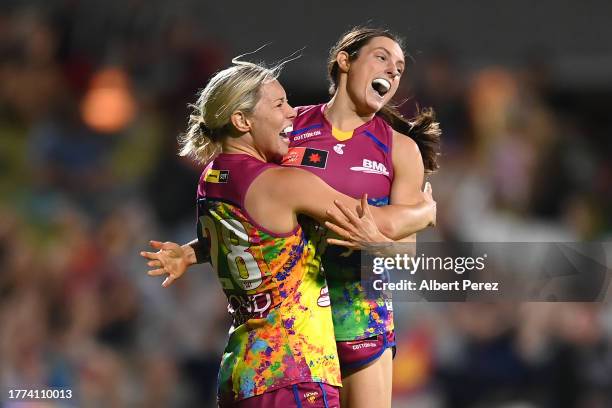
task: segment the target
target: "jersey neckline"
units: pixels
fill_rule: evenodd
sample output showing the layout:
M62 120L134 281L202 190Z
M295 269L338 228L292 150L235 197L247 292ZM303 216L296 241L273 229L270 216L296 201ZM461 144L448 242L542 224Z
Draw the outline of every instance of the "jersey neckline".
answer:
M351 137L345 138L337 138L334 134L334 129L341 133L348 133L351 131L344 131L334 127L331 123L327 118L325 114L325 110L327 106L327 102L321 105L319 110L321 114L323 121L325 127L329 128L331 136L337 141L341 142L345 142L350 140L357 134L362 131L370 125L375 120L376 114L368 121L353 129Z

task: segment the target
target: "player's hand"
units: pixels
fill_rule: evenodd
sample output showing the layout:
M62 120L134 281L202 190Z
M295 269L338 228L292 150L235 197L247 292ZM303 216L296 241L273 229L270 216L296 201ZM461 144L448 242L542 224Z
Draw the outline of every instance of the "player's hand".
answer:
M338 201L334 202L336 206L345 217L340 216L334 211L327 211L327 214L331 221L326 221L325 224L327 228L336 234L340 238L328 238L327 242L332 245L337 245L352 249L365 249L371 247L373 244L391 241L379 231L367 201L367 194L364 194L361 199L361 205L356 207L356 213Z
M424 187L423 194L423 198L425 203L428 208L428 212L430 219L428 226L436 226L437 204L433 197L432 185L428 182L426 182Z
M157 276L168 275L162 283L162 287L167 287L172 284L175 280L181 277L191 264L189 260L189 255L185 249L178 244L173 242L163 242L151 240L149 244L152 248L157 250L157 252L149 252L143 251L139 254L148 260L147 265L151 268L157 268L147 271L148 276Z

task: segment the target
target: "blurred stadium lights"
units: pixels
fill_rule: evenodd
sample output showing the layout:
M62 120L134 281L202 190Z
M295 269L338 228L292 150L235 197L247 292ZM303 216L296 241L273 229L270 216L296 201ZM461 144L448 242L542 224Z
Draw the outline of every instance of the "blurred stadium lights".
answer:
M90 86L81 103L81 111L84 123L88 126L97 131L103 133L115 133L121 130L127 126L135 116L136 108L136 102L130 87L127 74L121 68L104 68L93 75Z

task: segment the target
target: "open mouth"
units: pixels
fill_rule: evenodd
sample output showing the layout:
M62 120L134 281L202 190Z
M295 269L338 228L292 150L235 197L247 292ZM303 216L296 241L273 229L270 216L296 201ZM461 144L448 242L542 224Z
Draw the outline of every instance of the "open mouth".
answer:
M390 90L391 86L390 82L382 78L377 78L373 80L371 85L374 90L378 93L380 97L384 97L389 90Z
M294 126L290 125L286 127L279 133L280 138L284 141L284 142L289 143L289 137L292 131L293 131L293 127Z

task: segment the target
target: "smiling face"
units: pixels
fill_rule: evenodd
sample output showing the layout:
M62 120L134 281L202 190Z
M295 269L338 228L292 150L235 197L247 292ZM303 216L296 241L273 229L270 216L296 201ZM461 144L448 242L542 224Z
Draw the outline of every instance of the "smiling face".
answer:
M289 142L287 135L291 130L293 121L296 115L294 110L288 103L284 89L277 80L264 83L260 89L260 97L252 113L248 117L250 125L250 132L256 149L264 155L270 161L276 161L287 153Z
M399 44L390 38L380 36L373 38L359 50L357 56L349 60L345 71L347 75L346 82L346 91L355 105L358 112L369 114L378 112L394 95L398 88L401 76L405 67L404 54ZM341 59L347 57L346 52L343 56L338 54L339 65L342 66Z

